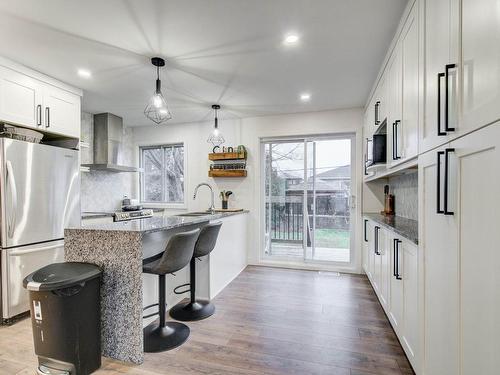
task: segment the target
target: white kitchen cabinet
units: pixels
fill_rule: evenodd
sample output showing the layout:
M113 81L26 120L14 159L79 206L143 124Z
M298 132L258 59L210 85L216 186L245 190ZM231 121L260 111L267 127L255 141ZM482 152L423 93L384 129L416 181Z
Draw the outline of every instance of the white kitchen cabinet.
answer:
M395 48L391 59L388 65L387 92L389 103L387 127L388 139L388 164L393 167L417 156L418 152L418 123L419 101L419 77L418 73L419 65L418 29L417 10L415 5L408 16L399 41Z
M400 158L398 161L402 162L417 156L418 152L418 136L419 104L419 50L418 27L418 13L415 5L409 15L402 33L400 44L401 62L402 66L401 81L402 87L401 91L402 95L401 102L401 123L396 125L397 132L399 137L397 154Z
M419 134L419 148L421 153L446 143L453 135L453 129L457 129L458 107L458 82L457 65L459 61L459 0L423 0L419 3L422 7L421 12L424 16L422 24L423 28L421 35L424 39L424 52L423 56L424 66L424 98L425 106L424 117Z
M401 129L402 107L402 64L400 43L395 48L393 55L389 61L387 73L388 74L387 81L388 114L387 121L387 160L390 167L395 166L401 158ZM399 134L396 130L396 126L399 130Z
M419 301L419 267L418 246L403 237L371 220L365 218L366 232L364 253L367 257L365 270L380 301L414 369L420 369L420 330L419 325L422 314Z
M369 223L369 220L365 218L366 219L363 219L364 226L363 227L363 240L362 247L363 245L362 260L362 266L365 272L368 276L369 277L371 277L371 271L369 267L370 246L370 242L369 237L370 235L368 227Z
M28 76L0 66L0 120L15 124L19 124L27 127L34 128L42 127L42 107L43 87L41 82Z
M382 306L387 309L389 306L389 282L390 252L388 246L388 231L380 227L378 237L378 254L376 257L376 265L378 262L379 272L379 296Z
M422 155L419 159L420 202L423 222L422 245L425 261L424 296L425 308L424 340L425 356L424 371L425 375L488 374L497 373L500 366L500 343L498 339L500 332L498 317L500 313L500 297L498 290L500 283L500 257L497 232L500 225L500 201L497 197L500 183L500 170L497 165L500 158L500 123L496 123L450 143L439 149ZM438 151L441 159L438 165Z
M395 241L401 241L401 237L393 233L389 237L390 259L390 307L388 315L395 332L399 334L403 329L403 297L403 283L402 278L398 275L397 270L401 269L401 252L397 250L402 246Z
M458 276L457 227L454 216L437 213L438 210L444 212L443 197L443 176L444 164L443 157L448 144L439 149L419 156L419 200L421 207L422 229L420 251L424 251L424 307L424 314L425 318L424 335L425 359L424 370L425 374L453 375L458 374L458 350L459 346L458 325ZM441 161L438 166L438 152ZM438 191L440 192L437 200Z
M398 245L398 259L400 263L398 270L398 277L402 279L403 287L403 320L402 318L403 327L401 335L402 337L402 344L409 360L412 364L414 368L418 371L420 363L418 353L420 341L419 338L419 320L420 316L419 303L419 288L418 247L404 238Z
M500 119L500 4L498 0L462 0L461 44L462 48L462 75L463 80L462 101L463 121L459 130L463 133Z
M44 108L44 130L76 138L80 138L80 124L81 120L80 97L74 94L50 85L45 85L44 90L43 102Z
M56 86L57 82L36 72L29 72L28 68L18 66L12 63L16 67L0 66L0 120L13 124L70 137L79 138L80 134L81 112L81 97L76 93L64 88L64 84L59 84L63 87ZM1 63L7 65L2 58Z

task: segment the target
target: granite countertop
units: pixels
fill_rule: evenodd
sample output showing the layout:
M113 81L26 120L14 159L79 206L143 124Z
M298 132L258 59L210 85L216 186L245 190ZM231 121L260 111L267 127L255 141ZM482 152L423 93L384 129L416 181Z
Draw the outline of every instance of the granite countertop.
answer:
M202 216L157 216L121 222L105 223L86 225L79 225L81 226L66 228L69 230L100 231L109 231L132 232L150 233L160 231L201 223L226 217L240 214L249 213L248 209L243 211L218 213L214 214L209 214Z
M378 223L379 224L391 230L418 245L418 221L397 216L387 216L377 213L364 213L363 216Z
M86 211L82 212L81 215L82 219L98 218L107 217L113 217L115 212L118 212L119 210L113 212L109 211L96 212ZM154 213L155 212L162 212L166 209L162 208L153 208L143 207L143 209L152 209Z

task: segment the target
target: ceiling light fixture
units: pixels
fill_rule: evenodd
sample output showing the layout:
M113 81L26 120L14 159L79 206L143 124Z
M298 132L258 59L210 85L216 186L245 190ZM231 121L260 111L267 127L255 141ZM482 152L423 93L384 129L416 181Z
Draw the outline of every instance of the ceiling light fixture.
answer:
M304 102L306 102L310 100L311 98L311 94L308 93L304 93L300 95L300 99Z
M167 104L163 95L161 91L161 82L159 73L160 67L165 66L165 60L159 57L153 57L150 62L156 67L157 71L156 88L154 93L144 111L145 116L149 119L157 124L164 122L172 118L170 111L168 109Z
M283 43L287 45L291 45L296 44L299 40L299 36L295 34L288 34L284 39Z
M211 106L214 111L214 128L211 134L207 140L207 142L212 144L215 148L215 146L219 146L224 143L225 143L225 141L224 137L220 134L220 130L218 128L218 110L220 109L220 105L215 104Z
M77 73L80 77L85 78L91 78L92 74L89 70L85 69L78 69Z

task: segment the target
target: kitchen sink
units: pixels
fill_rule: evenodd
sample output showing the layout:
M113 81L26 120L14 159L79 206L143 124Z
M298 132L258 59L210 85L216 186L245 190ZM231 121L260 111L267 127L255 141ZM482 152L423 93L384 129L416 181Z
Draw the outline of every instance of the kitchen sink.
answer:
M205 216L212 215L210 214L212 213L204 211L206 212L192 212L184 213L176 215L177 216L198 217L196 216Z

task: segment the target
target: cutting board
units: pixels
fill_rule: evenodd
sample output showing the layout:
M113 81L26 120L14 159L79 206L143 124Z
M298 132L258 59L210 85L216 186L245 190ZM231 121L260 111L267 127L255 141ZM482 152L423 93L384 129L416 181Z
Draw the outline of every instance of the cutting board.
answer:
M239 212L244 210L241 208L230 208L228 209L215 209L215 212Z

